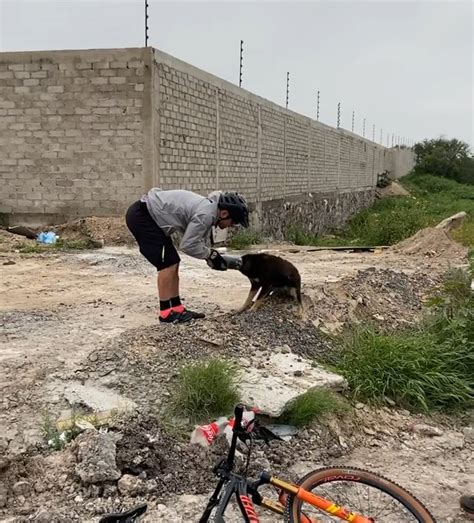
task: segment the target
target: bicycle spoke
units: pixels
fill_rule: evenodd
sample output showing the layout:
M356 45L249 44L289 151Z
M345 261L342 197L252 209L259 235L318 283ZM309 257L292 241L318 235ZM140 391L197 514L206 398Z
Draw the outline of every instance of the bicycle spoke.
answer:
M394 498L375 487L357 482L345 481L336 481L322 485L313 490L313 493L329 500L349 510L364 516L374 518L377 523L393 523L395 520L398 523L413 523L418 520L400 503ZM309 517L313 516L318 518L321 523L333 523L341 520L335 516L333 516L307 504L303 504L301 512L303 512Z

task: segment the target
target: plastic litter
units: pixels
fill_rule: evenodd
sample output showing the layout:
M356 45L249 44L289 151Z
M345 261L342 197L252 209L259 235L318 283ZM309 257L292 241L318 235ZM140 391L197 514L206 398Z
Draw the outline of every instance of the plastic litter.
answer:
M297 434L298 430L297 428L291 425L275 424L266 425L266 428L271 431L271 432L285 441L289 441L293 436Z
M191 439L190 440L191 444L198 444L205 447L209 446L212 444L219 434L224 434L230 444L232 437L232 431L234 424L234 418L220 417L216 421L206 425L197 426L191 435ZM253 427L251 423L255 418L256 408L249 410L245 410L243 414L242 423L242 427L247 427L250 432Z
M38 242L45 244L55 244L59 238L54 232L50 231L48 232L40 232L36 238Z
M205 447L210 446L216 438L225 428L229 421L227 417L220 417L214 422L210 424L206 425L197 426L191 435L191 444L198 444Z

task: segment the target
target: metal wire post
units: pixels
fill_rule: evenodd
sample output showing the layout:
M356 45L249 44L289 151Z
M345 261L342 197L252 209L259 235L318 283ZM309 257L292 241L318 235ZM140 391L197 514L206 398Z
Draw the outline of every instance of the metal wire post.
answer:
M242 83L242 74L243 56L243 40L241 40L240 43L240 58L239 77L239 87L241 87Z
M145 47L148 47L148 28L149 30L148 23L148 17L149 19L148 12L148 0L145 0Z
M318 89L317 94L317 113L316 118L317 116L317 121L319 121L320 109L320 92Z

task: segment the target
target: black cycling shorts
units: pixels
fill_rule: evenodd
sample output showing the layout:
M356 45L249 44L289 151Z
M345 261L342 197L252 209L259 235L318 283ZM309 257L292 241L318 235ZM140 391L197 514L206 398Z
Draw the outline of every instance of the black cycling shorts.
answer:
M126 215L126 224L138 243L140 252L150 263L156 267L158 271L167 268L180 262L180 258L176 249L174 246L170 237L165 235L161 228L156 224L150 215L145 202L137 201L128 208Z

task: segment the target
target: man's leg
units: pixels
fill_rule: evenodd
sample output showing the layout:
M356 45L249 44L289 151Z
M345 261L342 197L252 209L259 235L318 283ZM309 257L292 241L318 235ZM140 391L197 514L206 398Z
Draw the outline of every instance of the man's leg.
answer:
M179 296L179 263L175 264L159 271L157 277L158 293L161 300L170 300L174 297Z
M157 277L157 284L160 303L160 318L165 319L174 311L180 313L184 311L184 307L181 305L176 311L176 302L180 303L179 294L179 263L176 263L159 271Z
M186 311L179 298L179 266L180 258L170 238L166 236L153 220L149 214L145 203L138 201L131 205L126 214L126 222L129 229L137 241L141 253L158 271L157 284L160 303L160 321L173 323L189 321L191 319L204 318L203 314Z

